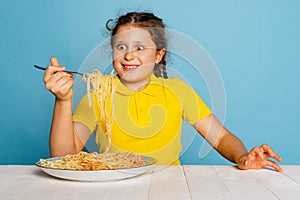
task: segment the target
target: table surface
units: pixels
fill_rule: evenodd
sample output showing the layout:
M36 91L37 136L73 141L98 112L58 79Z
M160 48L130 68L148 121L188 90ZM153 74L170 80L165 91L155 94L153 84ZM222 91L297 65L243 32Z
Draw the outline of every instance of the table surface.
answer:
M281 173L268 169L256 170L239 170L232 166L210 166L196 165L174 166L165 167L161 169L156 169L152 172L148 172L136 177L123 180L106 182L84 182L64 180L52 177L44 173L37 166L7 165L2 165L0 168L0 195L1 199L44 199L70 199L74 200L79 199L121 199L131 200L136 199L140 200L147 199L173 199L187 200L190 199L240 199L244 200L249 199L261 199L265 200L270 199L289 199L293 200L300 199L300 166L292 166L290 165L282 166L285 172Z

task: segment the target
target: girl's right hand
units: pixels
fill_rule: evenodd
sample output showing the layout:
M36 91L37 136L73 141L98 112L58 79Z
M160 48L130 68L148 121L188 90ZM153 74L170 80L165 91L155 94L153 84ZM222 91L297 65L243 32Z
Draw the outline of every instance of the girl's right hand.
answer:
M60 65L57 58L53 57L51 57L50 62L51 63L47 68L45 72L43 80L47 89L56 96L56 100L65 101L72 99L73 93L73 91L72 86L73 86L75 82L73 78L73 74L68 73L63 71L67 68L60 66Z

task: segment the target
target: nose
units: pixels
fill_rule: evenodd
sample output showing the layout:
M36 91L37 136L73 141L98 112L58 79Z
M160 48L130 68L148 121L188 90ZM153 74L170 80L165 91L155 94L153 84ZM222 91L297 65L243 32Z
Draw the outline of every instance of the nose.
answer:
M133 50L129 51L127 51L124 56L125 59L128 60L134 60L136 56L136 52Z

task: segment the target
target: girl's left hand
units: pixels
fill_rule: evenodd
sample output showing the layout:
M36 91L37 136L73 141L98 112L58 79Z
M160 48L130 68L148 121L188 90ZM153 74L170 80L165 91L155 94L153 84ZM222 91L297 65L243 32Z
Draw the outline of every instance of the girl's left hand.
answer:
M265 144L264 144L259 147L254 147L249 153L245 155L240 158L238 163L238 168L243 169L260 169L264 167L269 166L277 170L277 171L281 172L283 171L281 167L277 164L274 162L270 160L267 159L272 158L280 162L282 161L282 158L273 151L271 147Z

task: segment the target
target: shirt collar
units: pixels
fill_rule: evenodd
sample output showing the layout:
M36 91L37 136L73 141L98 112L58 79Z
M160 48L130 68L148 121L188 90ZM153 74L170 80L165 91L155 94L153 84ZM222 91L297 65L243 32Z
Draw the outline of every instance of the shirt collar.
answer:
M144 94L146 95L155 97L157 95L155 91L157 91L158 90L153 88L158 86L161 88L163 84L162 83L161 78L157 78L156 76L152 74L151 77L149 84L142 90L138 92L131 90L121 83L121 82L118 75L115 81L116 89L116 91L115 92L123 96L130 96L134 94Z

